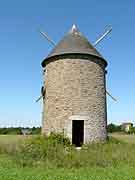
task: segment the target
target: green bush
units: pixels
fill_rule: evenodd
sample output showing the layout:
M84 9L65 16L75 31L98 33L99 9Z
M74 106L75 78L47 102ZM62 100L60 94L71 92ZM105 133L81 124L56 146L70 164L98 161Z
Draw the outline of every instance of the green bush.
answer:
M70 141L67 137L63 137L65 136L61 133L55 133L51 132L50 137L49 135L48 140L50 140L50 142L57 144L61 144L65 146L69 146L70 145Z
M107 127L107 131L110 133L115 132L120 132L121 130L121 126L116 125L111 123L111 125L110 123Z
M20 165L24 166L29 165L33 165L39 163L46 162L46 163L51 161L52 163L54 160L54 164L56 164L63 160L63 159L65 155L65 151L66 147L69 148L70 148L70 142L68 138L66 138L61 134L57 134L51 133L50 136L37 136L26 139L23 144L21 144L18 148L17 152L15 152L15 156L16 162L20 163Z
M31 134L35 135L36 134L41 134L41 127L33 127L29 130L31 130Z
M135 134L135 127L132 127L132 126L128 129L130 130L126 133L129 134Z

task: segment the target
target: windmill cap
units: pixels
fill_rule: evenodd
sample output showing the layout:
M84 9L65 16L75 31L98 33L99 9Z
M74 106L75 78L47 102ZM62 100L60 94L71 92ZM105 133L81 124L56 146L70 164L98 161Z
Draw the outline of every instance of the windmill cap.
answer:
M107 66L107 62L106 61L101 55L93 46L82 34L75 25L73 25L69 32L65 35L63 39L58 43L47 57L43 60L42 64L43 68L45 66L45 62L49 59L56 56L72 54L82 54L95 56L103 60Z

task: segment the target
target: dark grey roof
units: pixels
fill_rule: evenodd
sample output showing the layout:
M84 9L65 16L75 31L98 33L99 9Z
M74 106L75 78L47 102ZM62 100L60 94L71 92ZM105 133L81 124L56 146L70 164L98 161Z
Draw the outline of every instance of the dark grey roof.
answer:
M43 66L44 62L45 61L49 58L59 55L68 54L86 54L96 56L103 59L103 58L100 54L90 43L79 31L76 27L77 26L73 25L72 28L64 37L54 48L48 56L44 60L42 63Z

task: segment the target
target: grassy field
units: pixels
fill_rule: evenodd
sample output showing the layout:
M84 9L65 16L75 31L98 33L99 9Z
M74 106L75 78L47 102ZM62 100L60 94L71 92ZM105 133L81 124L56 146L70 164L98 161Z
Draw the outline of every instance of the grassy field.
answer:
M5 156L0 156L0 179L3 180L50 180L122 180L134 180L135 178L135 168L133 168L126 166L118 168L111 167L109 168L96 168L98 167L88 168L70 169L60 168L52 169L48 169L45 167L32 168L28 167L22 168L15 165L9 157Z
M21 141L25 139L25 136L19 135L0 135L0 144L10 144L8 143L12 144L16 144L17 143L21 140Z
M115 138L124 142L129 143L135 144L135 135L131 135L120 133L114 133L110 134L110 136Z
M123 163L118 163L118 165L111 165L103 167L102 167L95 165L89 165L87 161L86 163L86 167L84 164L83 167L75 168L57 167L49 168L44 165L40 165L35 167L30 167L28 166L24 167L20 166L14 162L12 156L5 154L1 153L0 158L0 180L55 180L122 180L135 180L135 160L134 156L135 152L135 145L134 147L135 140L135 136L131 135L115 134L111 134L111 136L112 136L125 142L127 143L125 144L119 145L111 143L112 144L103 145L100 147L98 152L96 148L89 150L90 154L89 152L88 160L84 158L85 160L90 161L90 157L92 160L94 155L95 155L95 161L99 160L99 158L102 162L104 159L109 160L108 155L110 156L110 160L115 160L111 162L115 162L116 158L120 157L121 158L117 160L122 162ZM27 138L27 137L11 135L10 136L6 135L4 136L0 136L0 145L3 144L6 146L11 145L15 146L14 145L18 143L22 143L25 138ZM100 155L104 155L107 157L100 157ZM127 158L128 159L123 159L123 158ZM104 152L100 151L105 151L105 154ZM78 155L77 158L79 157ZM129 162L128 160L129 157Z

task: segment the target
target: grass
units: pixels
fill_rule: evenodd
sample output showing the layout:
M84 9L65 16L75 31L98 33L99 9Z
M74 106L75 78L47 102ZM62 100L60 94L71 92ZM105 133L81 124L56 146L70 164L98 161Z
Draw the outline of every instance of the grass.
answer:
M134 180L135 178L135 168L132 168L127 166L123 166L119 168L110 167L106 168L100 168L96 167L92 168L82 168L76 169L56 168L50 169L43 167L34 168L27 167L23 168L21 167L17 167L12 161L9 157L5 156L1 156L0 159L0 179L3 180L50 180L122 180Z
M8 143L13 144L18 143L21 139L21 141L25 139L25 136L21 135L0 135L0 144L10 144Z
M55 153L53 156L54 151L50 152L51 153L44 158L39 156L44 163L37 162L37 165L27 165L24 167L14 161L14 153L12 157L10 153L1 153L0 158L0 180L60 180L122 180L135 180L135 145L130 141L131 137L135 140L135 136L129 135L124 138L122 134L123 142L114 140L108 143L104 144L95 144L84 147L82 151L71 150L67 157L63 157L63 152L59 151L59 146ZM0 136L0 147L5 141L6 144L11 146L20 143L21 145L24 141L23 136L17 136L13 135L11 136ZM110 136L118 136L118 140L121 135L119 134L114 134ZM32 154L28 154L28 156L25 160L29 161L30 155ZM47 160L49 160L49 164L46 162L44 162L46 158L51 158ZM35 145L35 140L32 146L32 151ZM35 153L41 153L37 148ZM15 158L21 158L23 157L17 156ZM35 154L31 157L34 159ZM59 160L58 165L56 160ZM52 158L49 157L52 156Z
M0 154L6 152L13 150L14 152L14 148L15 150L20 142L20 145L23 141L24 142L27 137L20 135L0 135Z
M131 135L120 133L113 133L111 134L110 135L110 136L115 138L119 140L124 142L129 143L135 144L135 135Z

